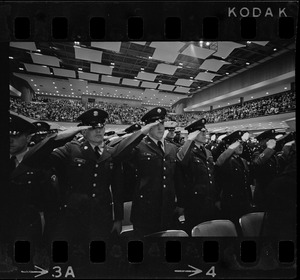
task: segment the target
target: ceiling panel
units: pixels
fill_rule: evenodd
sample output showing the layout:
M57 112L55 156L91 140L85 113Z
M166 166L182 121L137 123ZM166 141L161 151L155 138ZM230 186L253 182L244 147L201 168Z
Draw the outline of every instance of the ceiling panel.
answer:
M179 87L176 87L174 91L184 93L188 93L190 89L188 88L177 86Z
M96 65L100 63L104 66L114 66L111 76L119 78L122 83L118 83L118 87L122 87L124 91L136 89L142 81L159 82L158 89L168 96L161 99L161 104L170 105L179 99L170 97L171 91L180 98L186 98L186 94L174 91L174 87L178 85L177 81L188 80L198 75L203 67L203 71L197 79L180 86L190 88L189 96L199 94L208 87L214 86L220 79L224 80L229 79L242 71L248 71L247 62L251 65L258 65L286 52L295 52L295 39L286 40L278 39L267 42L248 41L232 42L208 42L204 41L184 42L142 42L138 41L130 42L83 42L37 42L33 43L17 42L18 47L12 47L13 43L10 43L9 54L10 71L14 73L23 73L33 77L35 81L38 76L43 77L43 84L45 89L48 83L52 84L53 79L68 81L69 77L57 76L52 75L51 68L33 64L32 56L37 58L39 54L56 58L60 61L60 66L50 66L57 68L78 72L78 78L107 86L116 87L115 83L99 81L99 72L91 74L91 63ZM195 50L202 50L214 53L204 59L194 56L185 55L184 51L191 50L191 44ZM222 66L211 63L212 59L226 62ZM147 77L141 77L140 71L148 73ZM151 100L159 101L157 96ZM135 80L138 74L140 81ZM69 85L65 91L71 90ZM227 57L220 60L222 55ZM165 46L170 46L167 51ZM128 97L132 98L130 92ZM206 69L208 74L204 74ZM148 98L143 100L148 102ZM65 93L69 95L70 91Z
M153 54L152 57L154 59L167 62L174 63L179 54L178 52L172 52L164 50L158 49L156 49Z
M96 72L97 73L110 75L112 74L112 70L114 70L109 66L103 65L91 63L90 68L92 69L89 71L94 72Z
M139 86L140 82L140 81L137 80L124 78L122 81L122 84L130 86Z
M247 46L239 43L233 42L228 42L220 41L222 42L218 42L218 48L217 52L212 55L219 57L220 57L224 59L227 58L234 49L243 47Z
M189 87L194 81L193 80L183 79L178 79L175 84L176 85L185 86Z
M215 76L220 76L217 74L208 73L204 72L200 72L195 78L197 80L201 80L211 82Z
M74 46L75 53L75 57L76 59L80 59L82 60L96 62L101 63L102 61L102 51L95 50L86 48L78 47L79 46Z
M120 52L121 42L91 42L91 46L97 48L105 49L110 51L119 52Z
M253 43L263 46L268 45L266 44L270 41L250 41Z
M107 76L103 75L101 77L101 81L103 82L112 83L119 84L120 80L120 78L111 76Z
M32 72L43 74L46 74L50 75L51 73L49 68L45 66L43 66L31 64L24 63L24 65L27 71Z
M148 82L142 82L140 86L146 88L151 88L155 89L157 87L158 83Z
M99 74L90 73L86 73L84 72L78 71L79 78L82 79L90 80L94 81L98 81L99 79Z
M199 68L200 69L202 69L210 71L216 72L225 64L230 64L230 63L225 61L214 59L208 59L204 61Z
M167 51L175 52L179 52L179 50L186 44L182 42L152 42L149 46L157 49L161 49Z
M154 72L159 73L170 75L173 75L177 69L178 67L179 66L175 66L166 64L158 64L155 70L154 71Z
M138 73L137 78L138 79L150 81L154 81L156 79L157 75L157 74L148 73L143 71L142 71Z
M67 77L76 78L76 74L75 71L71 70L57 68L53 68L54 75L58 76Z
M199 58L201 59L205 59L211 55L216 51L214 50L213 50L205 48L198 47L192 44L191 44L181 53L188 56Z
M44 55L39 54L35 53L30 53L33 63L47 65L56 67L60 67L60 60L56 57Z
M174 86L162 84L160 84L158 88L158 89L167 91L171 91L176 87Z
M10 42L10 46L16 48L24 49L26 50L35 51L37 50L35 42Z

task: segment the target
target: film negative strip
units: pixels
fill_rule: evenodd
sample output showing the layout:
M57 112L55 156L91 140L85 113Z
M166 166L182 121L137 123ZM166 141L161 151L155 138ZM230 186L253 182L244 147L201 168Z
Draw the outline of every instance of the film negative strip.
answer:
M6 139L1 139L2 169L1 174L5 187L1 188L0 261L0 278L42 278L46 279L63 278L143 278L147 279L160 278L296 278L296 222L292 217L288 229L273 228L283 235L264 233L264 227L269 213L259 209L243 220L241 215L236 224L224 218L205 220L199 227L187 229L185 222L177 219L174 228L152 229L146 234L132 229L132 221L128 222L129 231L125 231L126 206L124 210L123 230L120 235L116 234L121 224L99 218L96 227L79 226L84 221L97 218L97 211L105 213L104 200L86 217L85 210L91 208L93 201L73 209L62 219L56 211L66 211L71 205L52 200L50 192L35 196L42 188L44 176L49 176L48 182L54 190L70 175L53 173L48 166L46 175L35 165L34 170L25 168L21 179L9 177L8 154L9 144ZM0 4L1 87L2 118L1 127L3 131L10 131L8 103L14 89L10 88L12 75L23 78L22 69L15 75L15 66L22 62L28 75L62 77L93 81L93 75L105 74L110 78L112 65L105 65L106 69L96 70L101 61L99 49L113 48L109 43L117 41L119 48L110 50L110 56L120 52L121 42L136 42L136 47L128 51L127 55L141 57L135 61L143 66L146 52L141 52L153 43L178 43L177 55L192 57L186 61L188 68L196 61L197 69L205 59L205 51L215 53L218 49L218 42L233 42L238 45L253 41L264 47L265 41L284 46L281 51L288 49L294 56L299 7L297 1L154 1L109 1L101 2L87 1L77 2L23 1L19 2L7 1ZM60 50L53 43L62 44L63 48L80 48L81 42L96 54L78 54L74 57L65 57L63 62L56 57L48 61L29 63L25 56L38 56L38 48L31 49L33 41L36 45L46 42L50 52L42 55L51 57L50 48L59 54ZM165 47L162 52L147 58L159 61L168 66L175 66L172 56L173 51ZM95 64L88 77L82 72L70 68L71 63L78 66L77 60ZM76 156L72 164L75 180L82 180L75 173L80 174L80 167L87 162ZM196 46L183 51L182 46L187 42L212 42L209 47ZM155 210L165 204L146 204L139 209L141 217L135 219L148 219L142 216L146 207ZM225 61L225 54L218 57L219 61L224 59L225 63L244 63L249 57L233 57L231 62ZM24 211L18 207L30 192L34 193ZM12 44L27 44L17 48L16 57L10 56ZM43 196L42 209L48 210L35 211L36 201ZM106 235L101 230L110 226L115 231ZM105 167L114 171L116 163L108 162ZM38 225L32 220L26 225L28 216L39 219ZM107 207L114 206L114 215L117 215L117 200ZM89 191L83 195L96 197L98 193ZM34 160L43 163L45 155L43 150L42 157ZM36 179L38 188L32 191L31 187ZM150 155L144 152L144 161L150 160ZM92 170L90 176L103 176ZM107 47L97 47L98 43L107 43ZM286 208L292 204L283 198ZM23 193L20 186L25 186L28 191ZM294 212L284 217L296 216L296 208ZM275 58L278 54L269 54L269 58ZM240 70L236 70L235 74L243 72L240 64ZM287 188L295 182L287 181ZM167 185L160 183L161 191ZM18 192L11 191L12 184ZM54 235L52 227L59 230ZM75 203L85 197L77 197ZM257 57L263 54L256 50ZM141 199L147 195L139 193ZM61 69L67 72L58 74ZM212 232L206 226L213 227ZM215 70L208 70L212 75ZM63 44L71 42L70 46ZM127 58L124 54L124 64ZM94 116L101 114L97 111ZM104 196L108 194L99 192Z

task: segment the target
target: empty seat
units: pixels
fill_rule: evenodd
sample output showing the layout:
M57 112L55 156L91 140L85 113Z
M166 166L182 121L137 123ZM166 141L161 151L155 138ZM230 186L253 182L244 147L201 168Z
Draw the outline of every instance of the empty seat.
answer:
M237 235L236 229L234 223L229 220L212 220L210 221L204 222L199 224L192 229L192 236L194 237L198 236L203 237L209 236L210 237L236 237Z
M188 235L185 231L181 230L165 230L167 231L162 231L153 233L145 236L146 237L188 237Z
M254 213L249 213L241 217L239 220L240 225L242 229L243 236L246 237L259 237L261 233L262 226L265 212L252 212Z

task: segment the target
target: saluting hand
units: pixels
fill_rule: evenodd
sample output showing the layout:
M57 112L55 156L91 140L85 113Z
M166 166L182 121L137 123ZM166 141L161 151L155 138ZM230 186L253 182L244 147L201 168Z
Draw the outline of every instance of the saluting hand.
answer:
M91 126L80 126L78 127L70 127L65 130L61 131L59 131L56 137L56 140L64 139L75 135L79 132L86 129L93 127Z
M165 139L169 132L169 130L165 130L163 137L163 139Z
M153 127L160 123L158 120L152 123L147 124L141 128L141 130L142 134L147 135L152 127Z
M192 141L196 139L196 138L200 132L201 131L197 130L193 132L192 132L189 134L187 139Z
M276 140L272 139L271 139L269 140L268 140L266 144L267 146L267 148L274 149L276 145Z
M240 146L240 142L238 141L237 141L233 143L227 148L230 149L235 150L236 149Z

